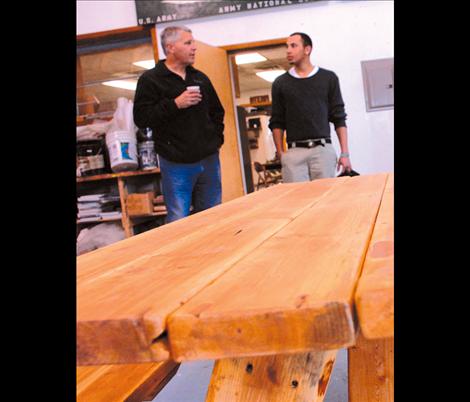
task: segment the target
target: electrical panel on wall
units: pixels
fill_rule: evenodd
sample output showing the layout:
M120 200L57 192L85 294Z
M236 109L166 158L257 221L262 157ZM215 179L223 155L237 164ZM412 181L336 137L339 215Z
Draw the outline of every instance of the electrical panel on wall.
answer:
M363 61L361 62L367 112L386 110L393 109L394 105L394 58L388 58L386 59L382 59Z

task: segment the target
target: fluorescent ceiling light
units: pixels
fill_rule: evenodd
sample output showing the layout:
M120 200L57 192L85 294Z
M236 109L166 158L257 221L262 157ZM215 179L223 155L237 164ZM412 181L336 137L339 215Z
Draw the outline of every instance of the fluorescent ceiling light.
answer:
M267 60L266 58L258 53L250 53L246 54L235 55L236 63L238 65L242 64L255 63Z
M113 81L108 81L101 83L104 85L114 87L131 90L135 91L136 89L137 84L137 80L111 80Z
M272 82L279 76L285 73L285 70L269 70L267 71L257 72L256 75L263 79L267 81Z
M155 61L152 59L148 60L143 60L135 62L132 63L132 64L146 69L150 69L154 67L155 67Z

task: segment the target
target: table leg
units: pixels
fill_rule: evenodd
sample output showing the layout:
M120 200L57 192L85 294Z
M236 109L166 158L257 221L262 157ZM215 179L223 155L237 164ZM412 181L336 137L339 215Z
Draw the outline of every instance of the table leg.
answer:
M349 402L394 402L394 338L388 338L373 340L365 339L362 334L359 334L355 346L348 349L348 367L349 389Z
M216 361L208 391L206 402L225 402L229 401L252 402L278 401L293 402L319 402L323 401L338 350L329 350L327 351L313 351L308 353L227 359Z
M126 238L128 238L134 235L134 231L129 215L127 211L127 199L128 193L127 186L125 181L122 177L118 177L118 186L120 197L121 204L122 208L122 216L121 220L125 232Z

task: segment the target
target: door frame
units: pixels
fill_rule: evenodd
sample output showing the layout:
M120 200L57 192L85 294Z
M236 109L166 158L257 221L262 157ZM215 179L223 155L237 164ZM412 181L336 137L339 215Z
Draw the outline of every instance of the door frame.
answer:
M287 37L278 38L260 41L233 44L221 46L218 47L226 51L228 60L230 75L230 83L232 91L232 96L234 109L234 115L238 116L237 107L237 102L236 100L239 96L239 91L238 74L235 74L234 69L236 67L234 54L240 51L257 49L277 46L286 44ZM239 126L238 119L236 119L237 138L240 162L240 166L242 169L242 177L244 193L246 195L248 194L247 187L242 148L241 131Z
M242 50L255 48L262 47L272 46L284 44L286 43L287 37L278 38L267 40L251 42L241 43L229 45L219 46L221 48L227 51L227 52L237 50Z

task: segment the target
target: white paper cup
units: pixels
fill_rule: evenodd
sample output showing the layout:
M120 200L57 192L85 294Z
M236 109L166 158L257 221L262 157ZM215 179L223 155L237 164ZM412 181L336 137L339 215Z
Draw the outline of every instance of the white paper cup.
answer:
M188 90L192 92L200 92L200 87L198 86L188 86L187 89Z

